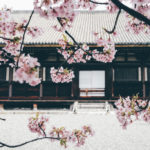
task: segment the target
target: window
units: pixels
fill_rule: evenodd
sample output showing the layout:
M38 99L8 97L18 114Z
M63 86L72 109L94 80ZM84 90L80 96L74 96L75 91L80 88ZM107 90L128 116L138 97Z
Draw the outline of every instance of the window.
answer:
M118 66L120 67L114 69L114 80L115 82L113 84L114 96L119 97L119 96L123 96L123 97L136 95L138 92L140 97L141 95L142 97L142 87L141 76L142 78L141 73L141 67L136 67L138 66L134 67L133 66L128 67L122 66L123 67Z
M80 95L81 97L96 96L105 96L105 71L80 71L79 74L79 81Z
M51 80L50 73L50 67L46 67L46 81L50 81Z
M147 76L149 82L150 80L150 67L147 67Z
M4 67L0 67L0 81L6 81L6 68Z
M138 70L138 67L134 68L133 67L131 68L127 67L129 68L125 67L121 67L123 68L117 67L119 68L115 68L115 81L137 81L141 80L140 77L141 79L140 67Z

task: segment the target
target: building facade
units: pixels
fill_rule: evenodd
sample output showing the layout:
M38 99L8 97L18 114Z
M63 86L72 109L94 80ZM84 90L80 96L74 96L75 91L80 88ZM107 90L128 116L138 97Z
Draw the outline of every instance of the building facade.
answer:
M70 65L66 63L64 65L65 67L70 68L74 71L75 77L71 83L56 84L51 81L50 72L50 67L58 67L64 60L63 56L57 52L57 48L59 48L58 39L62 38L60 33L57 33L50 27L57 22L44 20L40 18L36 13L30 25L37 25L47 30L46 33L37 39L30 39L27 35L24 49L25 53L30 53L30 55L37 57L40 63L41 63L41 67L38 68L39 76L42 80L41 84L35 87L32 87L27 84L22 84L13 81L13 74L14 70L7 66L0 66L0 103L11 103L12 107L16 103L23 102L23 106L27 101L32 105L33 103L56 102L69 103L73 103L75 100L89 102L98 102L108 100L111 102L113 102L121 96L125 97L128 96L132 96L138 93L141 98L149 98L150 94L150 40L149 36L143 34L135 35L131 33L127 33L124 28L125 20L126 20L123 13L117 25L119 32L118 37L111 37L111 39L115 41L116 45L117 52L115 60L111 63L107 63L97 62L92 60L84 64L82 63L74 64ZM97 46L94 39L90 33L92 30L97 32L101 27L106 26L106 28L110 28L113 24L116 14L110 14L103 12L96 12L90 13L86 12L82 12L76 19L72 27L69 31L80 44L87 43L91 49L95 49L102 50L102 48ZM28 17L29 13L27 12L14 12L14 18L20 18L23 16ZM3 47L3 43L1 43L1 47ZM82 25L84 21L86 24ZM103 31L101 31L101 32L103 36Z

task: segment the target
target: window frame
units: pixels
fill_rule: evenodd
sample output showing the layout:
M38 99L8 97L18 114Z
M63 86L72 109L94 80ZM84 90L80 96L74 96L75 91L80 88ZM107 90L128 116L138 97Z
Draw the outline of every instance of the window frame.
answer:
M79 96L81 98L89 98L98 97L96 98L101 97L106 97L106 73L107 73L105 68L98 68L94 69L95 68L91 69L82 69L78 71L78 82ZM102 91L99 87L100 90L98 91L95 89L97 88L93 88L93 90L91 89L88 90L88 88L83 89L85 90L81 89L80 88L80 84L79 86L80 82L80 71L104 71L104 77L105 81L104 82L105 85L104 90L103 88ZM90 95L88 96L87 92L95 92L95 91L98 92L103 92L104 95L103 96L97 95L99 96L92 95L94 96ZM80 93L82 91L86 92L86 95L85 96L81 96Z

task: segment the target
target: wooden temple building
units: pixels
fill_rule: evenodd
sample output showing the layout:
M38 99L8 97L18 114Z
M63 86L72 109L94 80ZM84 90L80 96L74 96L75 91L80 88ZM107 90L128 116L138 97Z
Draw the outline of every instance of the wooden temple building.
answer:
M97 62L92 60L87 63L82 63L70 65L66 63L65 66L73 69L75 73L75 77L71 83L56 84L51 81L50 72L50 68L54 66L57 67L64 61L62 55L57 53L58 43L58 39L62 39L62 34L55 31L50 27L57 24L57 21L52 19L48 20L39 17L38 14L34 14L33 18L30 25L42 27L45 32L37 38L33 39L26 35L24 51L33 56L37 57L42 66L38 68L39 74L43 81L38 86L32 87L26 84L22 84L13 81L13 69L8 67L0 66L0 104L9 104L9 107L14 107L15 105L32 107L33 104L38 104L44 107L58 105L62 107L65 105L69 105L77 100L83 102L99 102L107 100L108 101L113 102L119 98L119 96L132 96L138 93L142 99L149 98L150 94L150 36L143 33L136 35L132 33L126 32L125 27L126 21L125 14L121 13L117 27L118 36L114 37L110 35L111 39L115 41L117 50L116 59L111 63L107 63ZM102 37L106 38L109 36L101 29L104 27L111 30L115 20L116 14L111 14L104 12L81 12L76 18L72 28L68 30L80 44L87 43L91 49L102 49L96 45L94 36L93 36L91 31L100 32ZM28 18L31 12L14 12L14 19L19 20L22 18ZM1 47L3 47L3 43L1 42Z

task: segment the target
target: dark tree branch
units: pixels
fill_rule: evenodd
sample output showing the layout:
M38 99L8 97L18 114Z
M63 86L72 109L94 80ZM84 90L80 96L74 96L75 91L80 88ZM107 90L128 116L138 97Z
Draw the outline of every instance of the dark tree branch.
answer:
M7 120L3 118L0 118L0 120L5 121Z
M138 102L136 100L136 103L139 109L137 112L140 112L147 109L149 105L150 100L146 100L146 105L144 107L140 106Z
M34 13L34 11L33 9L30 15L29 19L25 27L24 34L23 32L23 36L20 48L20 53L21 51L24 43L25 37L25 35L30 22L32 17Z
M81 48L83 51L91 55L91 54L83 49L75 39L66 29L65 32L73 41L75 45L76 44L77 45L77 49ZM61 22L61 18L57 17L57 19L61 26L63 27L63 24Z
M65 31L65 32L73 41L76 45L80 47L80 46L71 34L66 30ZM62 28L63 26L63 24L61 22L61 18L57 17L57 19L59 23L61 26Z
M110 31L108 31L107 29L103 29L109 34L115 33L113 32L115 31L118 21L119 17L121 13L121 9L119 9L119 10L116 17L114 26L112 30Z
M145 24L150 25L150 19L149 19L140 13L136 11L135 10L128 7L122 3L118 0L110 0L120 9L122 9L132 16L140 20L141 22L142 20Z
M33 9L31 13L28 21L24 28L25 28L23 35L23 36L20 48L20 52L17 63L17 68L18 66L19 59L22 53L22 48L24 43L26 32L32 17L34 13L34 11Z
M32 140L19 144L15 145L11 145L1 142L0 143L0 147L2 147L15 148L20 147L33 142L46 139L59 140L60 140L60 138L50 137L43 137L39 138L33 139Z
M8 40L13 42L15 40L13 39L12 39L0 36L0 38L4 40Z
M91 0L88 1L95 4L106 5L110 4L109 3L105 2L104 3Z
M38 125L40 129L43 133L46 138L46 134L42 127L44 122L42 124L38 124Z

